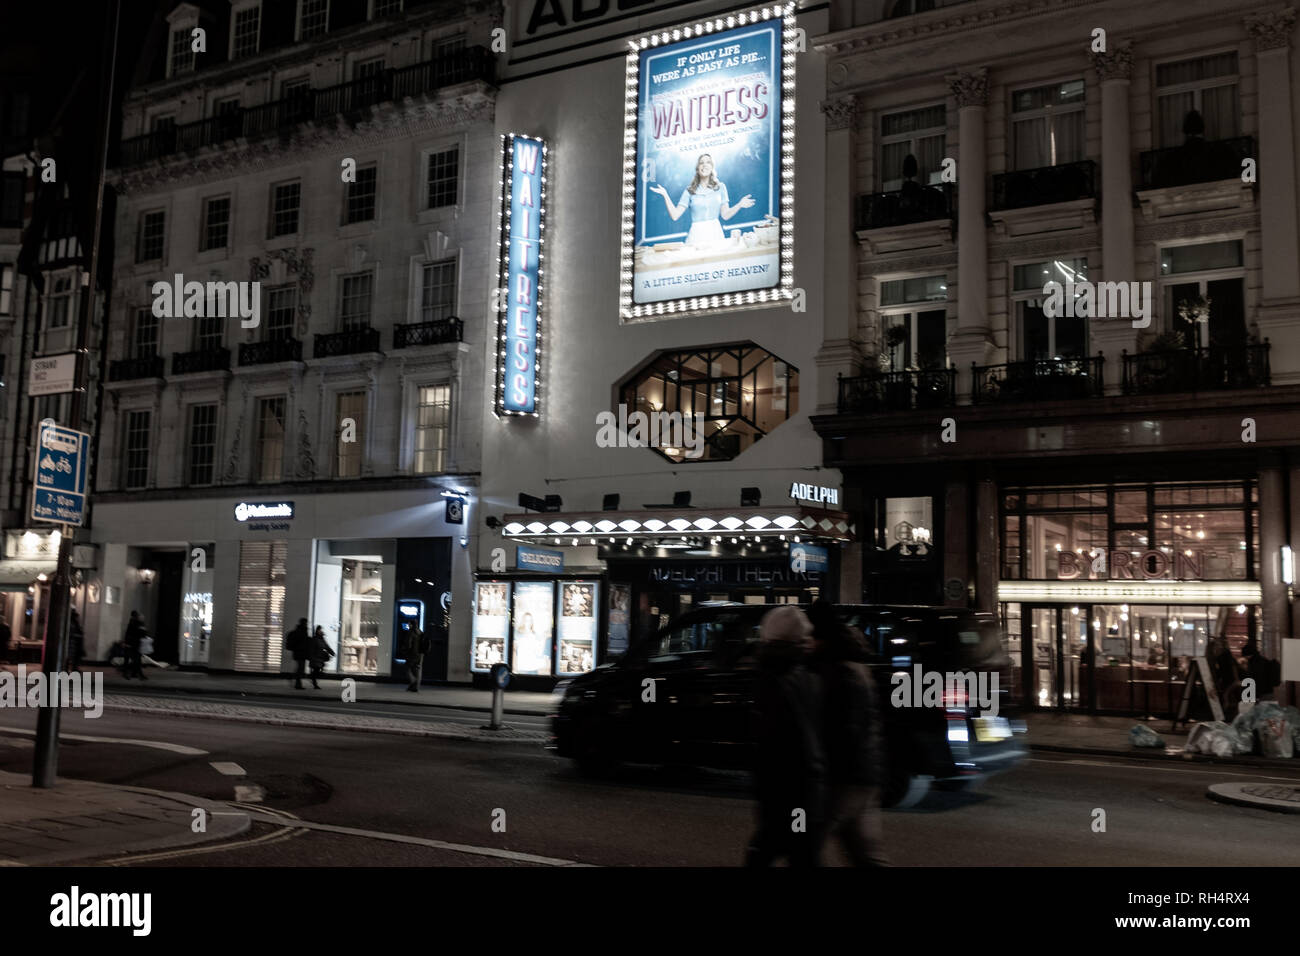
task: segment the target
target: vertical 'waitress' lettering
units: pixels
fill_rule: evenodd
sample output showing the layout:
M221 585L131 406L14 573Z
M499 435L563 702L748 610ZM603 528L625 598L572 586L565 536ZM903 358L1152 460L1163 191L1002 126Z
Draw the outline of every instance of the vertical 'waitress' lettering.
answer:
M537 363L536 359L539 304L538 288L540 260L543 146L540 140L513 135L507 139L506 162L513 164L508 177L508 195L504 197L509 216L506 243L505 307L507 312L504 348L505 354L501 393L498 397L498 411L536 414Z

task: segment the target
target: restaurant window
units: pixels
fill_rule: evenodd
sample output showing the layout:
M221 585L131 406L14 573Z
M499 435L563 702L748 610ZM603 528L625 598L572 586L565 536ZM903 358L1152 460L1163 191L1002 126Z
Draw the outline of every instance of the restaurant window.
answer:
M419 386L415 429L414 468L415 474L436 474L445 471L449 439L451 392L450 385Z
M1166 330L1175 333L1183 347L1237 347L1246 343L1243 243L1241 239L1163 248L1160 253L1160 282Z
M338 425L335 432L336 463L335 478L360 478L362 470L367 391L348 391L339 393L336 397L336 421Z
M921 278L881 282L881 303L882 351L888 358L890 371L939 368L946 367L947 319L946 315L947 277L941 275ZM938 307L924 308L935 303L941 303Z
M266 341L279 341L293 338L295 315L297 307L297 286L291 285L267 290L267 305L264 335Z
M149 467L151 412L147 410L127 412L123 436L124 460L123 483L125 490L143 489L148 484Z
M675 462L734 459L798 411L798 370L779 357L749 342L707 348L657 354L618 385L619 402L627 406L630 426L634 412L644 416L640 438L661 455ZM697 423L703 419L702 433Z
M1012 299L1015 304L1019 359L1023 361L1038 361L1087 357L1088 351L1087 317L1062 314L1051 317L1047 316L1043 307L1045 300L1043 289L1048 282L1056 282L1065 288L1067 282L1082 283L1087 281L1088 267L1086 258L1070 258L1018 265L1013 268L1013 288Z
M1012 92L1012 157L1014 170L1024 170L1072 163L1085 159L1085 82L1080 79Z
M254 477L257 482L276 482L282 479L284 451L286 398L282 396L258 399L257 454Z
M188 484L193 485L207 485L213 482L215 470L217 420L217 405L214 403L190 405L189 450L189 469Z
M946 113L944 104L881 115L880 166L879 176L882 191L888 192L900 189L904 182L903 166L906 156L913 155L918 163L917 184L925 185L941 182L942 164L945 155L946 131Z
M1187 114L1194 109L1204 121L1204 138L1209 141L1233 138L1240 134L1240 109L1238 101L1238 62L1236 52L1230 51L1176 62L1160 64L1156 68L1157 115L1156 120L1160 147L1174 147L1184 144L1183 124Z

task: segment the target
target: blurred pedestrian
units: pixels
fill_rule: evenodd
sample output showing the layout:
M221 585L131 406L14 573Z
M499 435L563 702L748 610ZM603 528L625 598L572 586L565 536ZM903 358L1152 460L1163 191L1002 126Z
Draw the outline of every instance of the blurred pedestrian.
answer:
M822 694L818 677L807 667L812 627L805 613L795 606L781 606L767 613L761 621L754 723L757 758L755 776L759 823L747 849L746 866L759 867L770 865L778 856L787 858L791 866L816 866L819 858L824 810L824 756L821 742Z
M141 642L148 632L138 611L132 610L124 636L125 654L123 672L124 678L129 679L134 676L142 680L147 679L142 670L141 649Z
M12 636L12 629L6 620L0 617L0 659L8 660L9 647Z
M69 672L78 672L84 653L84 631L76 608L70 610L67 668Z
M1243 669L1232 655L1226 636L1221 636L1211 641L1207 651L1211 667L1211 674L1215 684L1214 688L1207 688L1207 693L1218 693L1225 720L1232 721L1237 714L1239 708L1241 679L1244 675Z
M285 642L287 648L292 655L296 665L295 676L295 689L305 689L302 682L306 674L306 668L311 654L311 642L306 618L301 618L295 628L286 635Z
M310 641L309 657L311 668L311 678L314 688L320 689L318 679L326 663L336 655L326 640L322 626L317 626L313 632Z
M1255 701L1272 699L1273 690L1280 684L1280 668L1277 661L1265 657L1259 650L1255 638L1250 638L1242 649L1242 654L1245 661L1245 676L1255 681Z
M423 659L430 647L430 641L416 623L412 622L409 629L405 633L406 646L404 651L408 673L408 692L419 692L422 675L422 669Z
M831 603L819 599L808 609L815 643L811 664L821 679L824 702L822 736L826 756L827 802L825 839L837 839L855 866L887 866L883 851L880 799L881 765L883 756L881 718L876 687L868 667L869 649L861 632L842 623Z

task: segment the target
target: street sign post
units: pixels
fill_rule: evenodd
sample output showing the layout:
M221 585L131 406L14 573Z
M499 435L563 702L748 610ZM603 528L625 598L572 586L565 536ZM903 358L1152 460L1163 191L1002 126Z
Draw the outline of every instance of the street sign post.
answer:
M37 520L81 527L84 522L90 442L90 435L43 421L40 428L37 445L37 460L31 518Z
M76 389L77 353L67 353L59 355L31 359L28 394L33 397L72 392Z

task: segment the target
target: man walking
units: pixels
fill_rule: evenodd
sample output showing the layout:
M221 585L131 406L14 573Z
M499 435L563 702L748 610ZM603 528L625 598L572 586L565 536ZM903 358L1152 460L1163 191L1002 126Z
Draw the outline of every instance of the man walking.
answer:
M409 629L405 632L407 645L406 656L408 675L408 691L418 693L421 681L423 659L430 646L430 641L416 623L412 622Z
M137 611L132 610L124 636L125 653L124 670L124 676L127 680L134 676L142 680L147 679L142 670L141 649L142 640L148 633Z
M811 665L821 678L825 703L823 737L826 751L828 787L826 837L838 839L854 866L887 866L882 847L880 799L881 728L876 688L866 663L869 659L868 648L861 632L842 623L829 601L817 600L809 609L815 644Z
M759 821L746 853L746 867L767 867L778 857L787 857L791 866L816 867L822 839L824 757L821 743L822 699L819 678L805 666L811 640L812 626L802 609L785 605L768 612L760 622L759 673L755 704L755 738L758 750L755 777Z
M307 665L311 655L311 643L306 618L301 618L298 623L297 627L287 634L285 643L296 664L295 679L295 689L305 689L302 681L306 674Z

